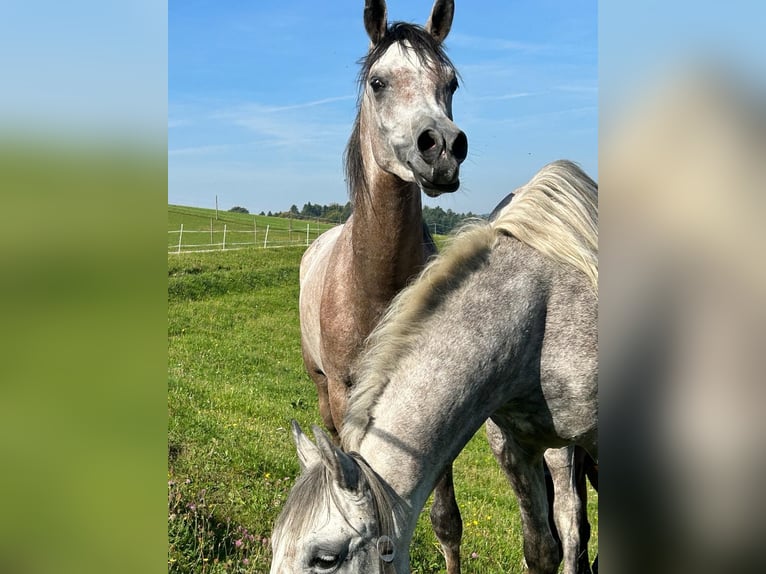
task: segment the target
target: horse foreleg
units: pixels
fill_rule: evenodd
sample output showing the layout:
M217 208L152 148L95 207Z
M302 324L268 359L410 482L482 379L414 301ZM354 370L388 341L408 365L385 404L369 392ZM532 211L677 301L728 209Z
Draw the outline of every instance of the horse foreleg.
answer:
M329 432L334 442L339 444L339 435L332 416L332 412L329 395L328 381L326 376L306 349L302 340L302 353L305 367L310 377L315 384L317 390L320 415L325 426Z
M556 574L561 560L561 551L551 531L548 520L548 505L543 468L542 453L531 453L524 450L496 424L490 420L486 424L488 438L491 449L502 468L517 495L521 518L524 542L524 555L530 574Z
M332 439L335 444L339 444L339 432L335 424L329 393L327 378L323 373L317 372L311 376L315 383L317 390L320 415L325 426L329 432Z
M447 574L460 574L461 569L460 560L460 549L463 529L462 520L455 496L453 481L453 468L450 464L435 486L430 516L431 521L435 534L441 545L446 562Z
M553 495L552 506L554 523L562 545L564 567L563 574L591 574L587 546L590 535L590 527L587 517L586 488L583 459L586 453L581 449L571 446L557 449L549 449L543 454L553 483ZM551 505L551 496L547 498Z

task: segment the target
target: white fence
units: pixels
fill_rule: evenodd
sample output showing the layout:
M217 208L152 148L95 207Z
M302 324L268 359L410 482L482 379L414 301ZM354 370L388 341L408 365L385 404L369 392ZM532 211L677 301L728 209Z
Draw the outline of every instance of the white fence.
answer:
M213 229L212 221L210 230L185 230L183 223L178 230L169 230L168 254L193 253L234 250L251 247L272 248L295 246L307 246L326 229L307 223L305 230L293 229L292 222L287 229L272 227L268 225L263 229L259 229L255 224L252 230L236 229L229 229L227 224L223 224L223 229ZM177 240L173 239L172 235L177 235Z

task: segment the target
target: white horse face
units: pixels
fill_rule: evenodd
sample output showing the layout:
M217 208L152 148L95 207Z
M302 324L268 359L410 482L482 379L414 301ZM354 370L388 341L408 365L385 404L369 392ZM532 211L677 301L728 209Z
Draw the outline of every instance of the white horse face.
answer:
M455 191L459 186L459 168L467 154L468 145L466 136L452 121L452 98L458 84L455 70L441 50L440 44L449 32L454 6L452 2L437 1L424 31L398 24L387 31L385 20L385 4L377 15L383 21L369 21L374 17L365 10L365 22L371 41L371 51L368 57L362 95L360 122L362 131L368 136L373 157L378 167L406 181L417 183L424 192L433 197L445 192Z
M376 574L386 572L409 572L407 549L396 548L392 537L381 535L380 506L361 466L351 457L332 445L324 433L315 427L316 446L305 436L294 422L293 431L303 472L290 494L272 535L273 556L270 574Z
M309 518L305 531L299 534L282 530L273 534L273 559L271 569L271 574L302 573L329 574L334 573L377 573L381 571L378 564L379 559L376 548L375 526L371 521L372 516L370 501L361 496L354 500L341 493L333 493L328 504Z

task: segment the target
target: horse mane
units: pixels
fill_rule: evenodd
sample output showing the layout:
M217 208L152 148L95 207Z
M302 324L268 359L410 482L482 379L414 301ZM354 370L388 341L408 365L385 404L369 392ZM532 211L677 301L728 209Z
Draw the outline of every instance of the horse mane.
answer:
M546 165L526 184L514 193L514 199L499 212L491 224L493 230L516 238L553 260L570 265L582 272L588 277L595 292L598 293L598 186L581 168L571 161L559 160Z
M369 197L369 186L366 179L361 149L361 129L360 120L362 99L367 78L372 67L387 51L395 43L400 43L403 47L416 55L420 64L433 74L438 74L443 67L455 68L439 42L421 26L404 22L395 22L388 26L385 34L381 40L371 48L367 55L358 62L361 66L357 81L358 85L357 114L344 155L344 164L349 195L352 205L360 194L364 197Z
M513 200L503 207L492 221L477 220L468 223L455 232L439 256L432 259L413 283L398 294L365 344L366 348L352 374L354 384L341 434L342 444L348 449L357 449L370 423L370 413L386 386L397 357L401 356L420 332L428 314L469 275L483 264L500 236L512 236L555 261L575 268L587 277L594 291L598 293L598 185L573 162L560 160L546 165L526 184L514 192Z
M333 487L333 482L330 471L321 462L305 470L298 478L274 526L273 536L277 538L283 535L287 535L296 540L304 536L314 525L312 519L320 516L320 512L329 512L330 503L340 507L337 500L338 494L337 489ZM395 492L369 465L358 453L352 452L348 455L356 461L364 482L370 493L379 537L384 535L396 540L404 516L402 504ZM349 522L349 527L357 527Z

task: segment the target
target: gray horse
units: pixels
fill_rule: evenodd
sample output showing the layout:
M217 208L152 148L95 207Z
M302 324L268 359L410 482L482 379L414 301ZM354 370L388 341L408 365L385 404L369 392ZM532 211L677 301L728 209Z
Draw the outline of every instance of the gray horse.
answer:
M491 447L518 496L524 537L524 555L531 574L554 574L562 557L550 528L542 461L545 449L579 445L598 461L597 342L598 275L597 218L597 185L572 162L560 161L544 167L491 223L479 224L457 235L442 255L429 264L414 284L402 291L372 334L354 373L354 384L338 448L316 427L314 445L294 423L293 431L302 471L274 528L272 574L292 572L338 573L409 572L409 547L419 513L440 476L486 419Z

